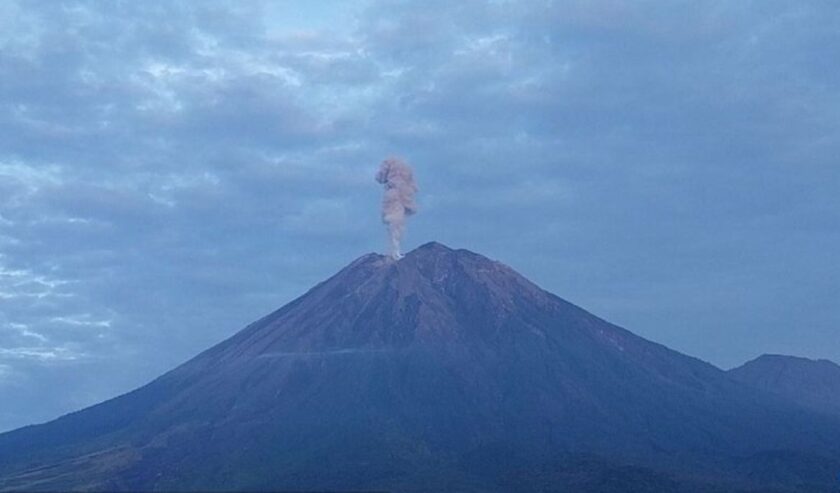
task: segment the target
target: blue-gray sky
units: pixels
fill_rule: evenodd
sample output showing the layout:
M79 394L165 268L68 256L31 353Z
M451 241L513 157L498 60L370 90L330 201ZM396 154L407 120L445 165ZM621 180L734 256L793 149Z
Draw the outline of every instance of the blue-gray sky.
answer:
M760 1L385 1L42 2L6 0L0 11L0 430L45 420L137 387L290 300L364 252L386 249L385 232L379 221L380 188L372 179L380 160L394 153L413 162L420 186L420 212L409 224L406 248L431 240L474 250L507 263L542 286L636 333L727 368L767 351L840 360L840 118L840 6L834 0Z

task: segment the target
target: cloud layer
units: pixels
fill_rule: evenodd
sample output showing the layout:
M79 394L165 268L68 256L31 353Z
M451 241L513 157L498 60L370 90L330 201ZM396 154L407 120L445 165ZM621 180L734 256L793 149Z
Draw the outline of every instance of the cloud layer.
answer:
M200 2L63 2L60 7L21 0L6 2L0 8L0 396L0 430L47 419L139 385L296 296L358 255L382 248L378 189L370 179L385 154L404 154L423 178L422 210L407 237L408 245L434 239L504 260L547 288L639 333L727 367L766 350L840 359L836 298L840 268L840 165L840 73L832 62L840 57L840 13L831 2L620 2L604 1L332 2Z

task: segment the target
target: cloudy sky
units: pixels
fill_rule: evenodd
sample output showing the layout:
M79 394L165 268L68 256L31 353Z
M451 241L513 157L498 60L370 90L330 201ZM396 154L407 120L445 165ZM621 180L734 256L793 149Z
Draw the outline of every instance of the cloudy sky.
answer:
M840 360L840 68L840 8L834 0L762 1L383 1L44 2L5 0L0 9L0 430L46 420L137 387L297 296L361 254L387 246L378 213L381 191L372 176L383 157L398 154L413 162L421 189L419 213L408 227L407 248L435 239L504 261L545 288L637 333L728 369L766 351Z

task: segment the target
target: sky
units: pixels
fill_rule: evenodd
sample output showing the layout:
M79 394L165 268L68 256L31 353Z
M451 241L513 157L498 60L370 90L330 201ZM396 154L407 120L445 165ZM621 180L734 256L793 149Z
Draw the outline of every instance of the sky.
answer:
M298 296L363 253L388 249L379 209L382 191L373 178L381 160L395 154L412 162L419 185L419 213L410 219L404 250L435 240L503 261L548 290L648 339L728 369L766 352L840 360L840 29L840 4L816 0L471 1L82 1L49 2L6 0L0 9L0 431L54 418L140 386Z

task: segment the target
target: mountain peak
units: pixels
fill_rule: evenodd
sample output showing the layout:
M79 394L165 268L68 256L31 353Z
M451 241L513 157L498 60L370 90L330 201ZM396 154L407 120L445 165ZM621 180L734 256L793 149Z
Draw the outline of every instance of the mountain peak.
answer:
M430 241L397 258L376 253L369 253L362 256L357 259L348 266L349 267L362 264L380 261L385 264L392 264L407 257L423 257L462 254L478 255L465 249L454 249L435 241Z
M467 250L461 249L454 249L446 245L436 241L431 241L422 245L407 253L404 257L433 257L468 255L479 255Z
M785 396L820 411L835 413L840 410L840 366L830 360L822 359L811 359L802 357L774 354L765 354L729 371L730 375L739 381L761 389Z
M453 251L453 249L439 242L435 241L430 241L416 248L413 252L443 251L449 252Z
M437 242L429 242L411 251L400 259L372 253L359 257L335 275L290 304L295 310L282 309L268 316L237 337L249 338L250 342L239 347L248 346L251 354L285 350L325 351L355 349L360 347L393 348L468 340L477 345L484 337L473 329L480 328L488 332L503 327L517 307L544 307L563 302L551 296L506 265L465 249L456 250ZM477 320L483 322L475 328Z
M784 367L788 366L811 367L838 367L837 363L824 359L813 359L801 356L765 353L739 367L732 370L733 371L752 366L757 365L765 367Z

